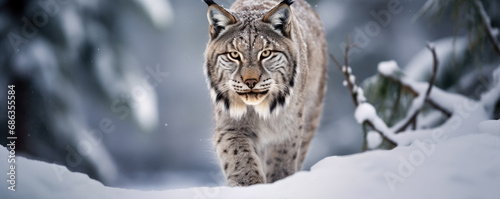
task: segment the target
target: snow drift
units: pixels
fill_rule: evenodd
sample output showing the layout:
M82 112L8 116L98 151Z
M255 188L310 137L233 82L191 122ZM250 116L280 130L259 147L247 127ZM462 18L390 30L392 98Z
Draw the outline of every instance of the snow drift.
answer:
M500 120L489 120L477 125L476 130L465 135L432 142L415 141L410 146L400 146L390 150L379 150L341 157L335 156L326 158L314 165L310 171L301 171L287 178L272 184L257 185L249 187L198 187L186 189L155 191L144 191L123 189L107 187L83 174L70 171L65 167L40 161L31 160L23 157L16 157L16 192L8 190L8 182L4 179L1 184L0 194L2 198L15 199L38 198L121 198L190 198L321 198L481 198L492 198L500 196ZM0 170L5 172L9 170L9 165L7 161L8 151L3 147L0 151Z

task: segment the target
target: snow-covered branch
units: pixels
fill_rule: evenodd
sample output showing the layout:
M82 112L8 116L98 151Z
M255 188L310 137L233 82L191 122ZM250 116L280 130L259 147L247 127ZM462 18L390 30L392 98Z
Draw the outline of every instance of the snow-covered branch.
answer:
M439 63L436 53L434 45L432 43L428 43L427 48L431 51L433 58L433 69L432 76L425 92L425 94L419 92L415 89L411 89L417 92L417 97L413 101L409 112L406 117L391 128L393 132L398 133L404 131L411 124L415 124L412 126L416 126L416 119L421 110L428 99L436 79L437 71ZM379 72L382 74L392 74L387 72L388 68L390 70L394 68L398 68L396 62L390 62L391 66L387 66L387 64L379 64Z
M338 68L343 74L345 78L343 85L347 87L351 95L354 104L357 109L356 112L359 114L355 114L359 124L365 123L371 128L375 131L379 133L381 137L395 147L398 144L392 140L392 134L389 134L387 125L383 121L376 113L375 108L371 104L364 102L367 100L364 96L362 88L356 84L356 77L352 74L352 70L348 64L348 59L349 51L352 46L349 42L349 35L347 35L347 43L344 55L345 65L341 66L340 64L332 54L330 54L330 57L335 64L336 64ZM370 114L363 114L365 113L372 113Z
M355 106L356 106L355 117L358 123L365 123L381 135L383 139L396 146L398 143L395 137L395 134L403 131L411 124L415 124L417 117L424 105L428 100L434 84L439 63L437 58L434 45L429 43L427 46L431 52L434 60L433 74L429 83L422 83L418 84L406 78L401 78L399 77L401 73L395 61L391 61L383 62L378 65L378 71L382 76L393 80L404 86L408 87L417 96L413 101L408 113L403 119L391 128L377 115L375 108L371 104L367 103L363 93L363 89L356 84L355 77L352 73L352 71L348 64L348 52L351 46L348 42L344 55L345 61L345 65L341 66L334 56L330 54L330 57L345 77L344 84L349 90ZM349 36L346 40L349 41ZM448 114L447 110L445 114Z
M434 45L430 43L426 46L432 54L433 60L433 70L430 82L421 82L415 81L404 74L395 61L389 61L378 63L378 72L381 77L387 79L409 91L414 97L408 110L403 118L391 127L379 116L374 106L366 101L362 88L356 84L356 78L348 64L348 52L352 45L348 44L345 50L345 64L343 67L330 53L330 57L344 76L345 79L343 85L347 87L356 108L355 113L355 118L359 124L365 124L372 129L366 136L369 148L377 148L380 144L380 140L384 140L394 146L411 144L416 140L425 139L432 136L433 132L440 131L447 131L449 125L465 115L460 108L467 107L472 111L476 111L478 115L483 115L479 118L487 119L483 113L484 108L494 106L495 101L500 95L500 86L495 86L488 92L481 97L481 101L475 101L459 94L445 92L441 89L433 86L435 81L439 63ZM416 120L426 103L442 113L448 118L445 123L432 129L424 130L419 130L426 133L415 134ZM500 81L500 68L494 75L495 81ZM413 124L414 128L409 131L408 127ZM482 107L477 110L470 107Z

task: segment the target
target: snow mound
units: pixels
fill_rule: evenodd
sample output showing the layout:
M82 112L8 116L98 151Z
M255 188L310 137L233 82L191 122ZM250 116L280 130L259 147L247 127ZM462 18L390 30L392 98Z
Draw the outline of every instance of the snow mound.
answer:
M399 70L399 68L396 62L397 61L391 60L389 61L380 62L378 65L378 71L382 74L388 76L392 75L393 74L397 71Z
M375 148L379 147L383 140L381 135L377 132L375 131L371 131L367 133L367 138L368 148L371 149L377 149Z
M485 133L487 133L495 135L500 136L500 120L487 120L489 121L484 121L480 123L479 123L478 127L480 132Z
M437 143L427 143L416 141L409 146L398 147L389 151L379 150L341 157L335 156L326 158L314 165L310 171L301 171L283 180L270 184L257 185L249 187L198 187L187 189L156 191L140 191L107 187L83 174L70 171L63 166L17 157L16 162L16 192L7 189L7 181L3 180L1 184L0 195L4 198L14 199L37 198L65 199L96 198L120 199L135 198L315 198L471 198L494 198L500 196L500 141L500 137L479 130L470 134L450 139ZM0 149L0 159L5 161L0 162L0 170L8 171L7 157L9 152L4 149ZM480 128L489 131L500 130L494 123L499 121L492 121L480 124Z
M366 120L372 120L377 117L377 114L375 108L370 104L366 103L363 103L359 104L355 111L355 118L357 122L361 124L362 123Z

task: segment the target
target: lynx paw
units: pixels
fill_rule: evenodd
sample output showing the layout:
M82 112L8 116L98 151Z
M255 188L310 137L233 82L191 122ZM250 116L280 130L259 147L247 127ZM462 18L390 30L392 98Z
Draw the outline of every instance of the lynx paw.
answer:
M248 172L243 175L239 176L240 175L233 175L228 178L228 186L234 187L235 186L249 186L251 185L265 183L263 176L262 176L259 174L255 174L251 175L250 176Z

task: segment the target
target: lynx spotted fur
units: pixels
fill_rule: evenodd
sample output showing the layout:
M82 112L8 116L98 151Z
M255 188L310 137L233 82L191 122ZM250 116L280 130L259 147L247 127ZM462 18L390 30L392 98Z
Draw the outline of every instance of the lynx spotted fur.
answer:
M208 7L208 15L210 40L206 47L204 69L214 106L215 120L215 131L213 139L219 160L229 186L246 186L259 183L271 183L286 177L301 169L310 142L319 124L326 84L326 42L323 28L317 13L303 0L292 1L288 0L238 0L227 10L210 0L204 0Z

